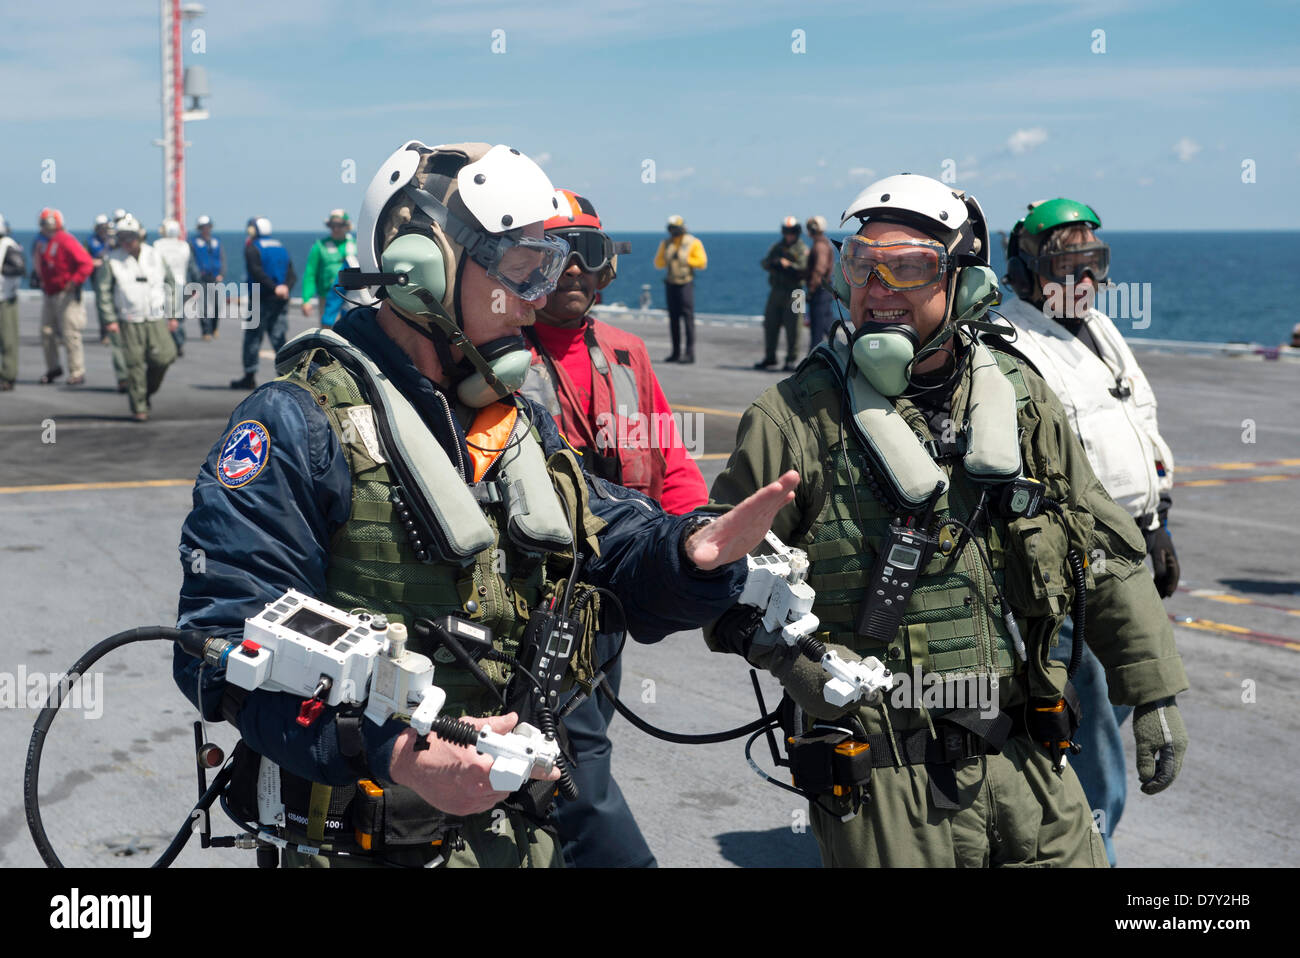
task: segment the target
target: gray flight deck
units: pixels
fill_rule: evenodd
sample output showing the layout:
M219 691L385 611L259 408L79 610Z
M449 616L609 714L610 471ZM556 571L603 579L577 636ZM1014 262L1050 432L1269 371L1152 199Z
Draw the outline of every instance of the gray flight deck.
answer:
M1152 798L1139 793L1130 760L1129 802L1115 839L1121 866L1275 866L1300 864L1300 840L1293 829L1300 790L1300 535L1292 524L1300 513L1300 364L1290 357L1192 355L1141 348L1138 355L1158 395L1162 430L1178 459L1171 528L1183 570L1182 587L1167 604L1193 689L1179 699L1192 742L1181 776L1168 792ZM243 394L225 388L240 372L238 323L226 321L217 340L200 343L190 320L191 340L155 398L152 422L135 424L114 384L108 350L88 335L86 386L40 386L39 301L22 301L19 386L0 398L0 599L8 634L0 647L0 755L0 866L40 865L26 826L19 784L35 710L26 706L35 673L60 673L101 637L139 625L173 624L181 572L176 547L195 472ZM124 866L147 864L181 824L195 797L190 707L170 680L171 647L153 642L115 654L103 663L103 697L59 717L51 732L41 784L44 816L54 845L68 864ZM613 729L616 774L662 866L815 866L818 854L798 798L764 783L746 765L740 743L682 747L649 738L619 719ZM694 631L649 647L628 643L623 698L654 724L680 731L712 731L741 725L757 715L744 662L710 653ZM695 366L658 365L664 392L695 428L705 480L715 477L732 448L739 412L780 375L750 370L761 351L761 331L750 323L700 323ZM253 866L251 851L201 851L195 839L179 861L187 866ZM665 321L624 315L624 326L645 338L656 361L669 351ZM215 833L231 835L235 829L216 811ZM219 725L211 737L229 746L232 729ZM273 375L269 352L264 352L260 381ZM308 325L295 306L290 331ZM759 742L754 756L769 767L766 745ZM1132 758L1131 726L1123 732Z

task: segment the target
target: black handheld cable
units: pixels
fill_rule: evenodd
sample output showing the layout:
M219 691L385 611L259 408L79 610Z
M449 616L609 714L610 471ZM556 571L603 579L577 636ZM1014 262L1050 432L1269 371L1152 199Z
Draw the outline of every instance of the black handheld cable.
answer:
M1075 592L1071 615L1074 630L1070 660L1067 666L1067 678L1072 679L1081 665L1084 644L1086 640L1086 581L1084 560L1077 550L1071 549L1067 554L1067 560L1071 573ZM1064 516L1064 510L1059 502L1044 497L1043 503L1045 507L1050 509L1059 516Z
M1086 580L1082 558L1076 550L1072 550L1066 555L1073 576L1075 589L1074 604L1072 612L1073 630L1073 642L1066 676L1072 680L1081 664L1086 630Z
M27 821L34 843L45 864L51 868L65 868L48 838L40 811L38 794L40 765L47 734L60 709L65 692L70 690L71 684L65 680L54 686L47 704L37 717L26 757L24 777L24 802ZM213 644L225 641L210 639L199 633L158 626L138 628L121 632L99 642L77 660L65 675L81 677L100 659L110 652L129 644L145 641L169 641L180 645L184 651L202 661ZM183 825L167 848L151 867L163 869L173 862L193 834L192 823L195 812L201 811L205 814L224 788L231 775L231 765L227 763L191 810Z
M593 682L593 688L599 688L600 693L608 698L618 712L636 728L656 738L678 744L713 744L734 740L757 731L761 733L770 723L770 719L764 717L737 728L715 733L690 734L673 732L659 728L645 721L622 702L604 680L604 672L622 652L626 639L626 615L621 602L615 594L601 587L592 587L593 591L608 598L618 612L623 630L623 639L618 650L599 670L599 682Z

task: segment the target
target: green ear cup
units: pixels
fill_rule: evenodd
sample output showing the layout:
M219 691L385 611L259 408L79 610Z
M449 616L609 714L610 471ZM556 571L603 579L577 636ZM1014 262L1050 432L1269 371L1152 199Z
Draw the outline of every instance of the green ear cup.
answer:
M446 276L442 251L430 237L409 233L397 237L383 252L380 266L384 272L402 272L408 275L408 284L404 286L392 285L386 287L388 294L395 305L413 313L421 313L426 307L412 292L413 287L423 288L436 300L441 301L446 292Z
M831 270L831 281L832 291L836 298L847 308L850 302L851 289L843 274L838 257Z
M968 266L961 269L954 297L953 317L955 321L978 319L991 307L997 305L1002 299L994 270L984 266Z

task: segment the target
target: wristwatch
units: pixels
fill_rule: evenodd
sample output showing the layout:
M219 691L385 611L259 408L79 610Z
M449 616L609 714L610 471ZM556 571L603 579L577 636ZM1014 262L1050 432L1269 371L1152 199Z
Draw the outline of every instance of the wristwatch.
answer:
M690 559L686 551L686 543L696 531L713 521L716 517L697 513L693 513L686 518L681 538L679 542L679 552L683 565L702 571Z

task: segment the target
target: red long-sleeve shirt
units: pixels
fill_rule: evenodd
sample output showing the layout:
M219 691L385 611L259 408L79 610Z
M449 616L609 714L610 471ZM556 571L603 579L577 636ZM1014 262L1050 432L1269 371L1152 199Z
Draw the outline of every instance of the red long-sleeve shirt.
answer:
M65 230L57 230L38 252L40 278L43 291L51 296L71 286L80 286L90 275L94 268L93 259L77 239Z
M665 511L674 514L685 514L708 501L708 490L699 468L688 454L671 413L671 408L656 377L651 376L654 405L650 421L659 427L655 440L665 459L665 475L660 503ZM594 415L592 396L593 375L592 362L584 341L584 327L562 328L539 322L532 327L540 343L550 357L564 372L574 386L583 405L581 409L569 411L577 417L592 423ZM566 390L559 390L560 402L567 402Z

